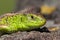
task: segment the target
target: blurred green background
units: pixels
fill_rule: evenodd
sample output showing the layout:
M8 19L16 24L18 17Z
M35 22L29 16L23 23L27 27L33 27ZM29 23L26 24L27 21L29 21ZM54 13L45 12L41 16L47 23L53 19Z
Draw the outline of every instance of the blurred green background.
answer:
M15 7L15 0L0 0L0 15L6 13L13 11L13 10Z

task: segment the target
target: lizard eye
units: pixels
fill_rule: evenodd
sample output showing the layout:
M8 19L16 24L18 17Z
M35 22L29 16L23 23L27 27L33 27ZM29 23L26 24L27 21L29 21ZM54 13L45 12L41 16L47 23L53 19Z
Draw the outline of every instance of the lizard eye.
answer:
M34 19L34 16L29 16L28 19L30 20Z
M32 19L35 17L31 16Z

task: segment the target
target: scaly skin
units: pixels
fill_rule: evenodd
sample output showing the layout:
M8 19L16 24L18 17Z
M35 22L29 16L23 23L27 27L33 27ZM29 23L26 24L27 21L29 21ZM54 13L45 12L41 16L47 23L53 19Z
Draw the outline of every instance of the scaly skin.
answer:
M18 14L11 16L6 16L1 18L0 21L0 31L3 31L7 33L11 33L19 30L22 31L33 30L31 29L42 27L45 23L46 21L43 17L32 14L19 14L17 15Z

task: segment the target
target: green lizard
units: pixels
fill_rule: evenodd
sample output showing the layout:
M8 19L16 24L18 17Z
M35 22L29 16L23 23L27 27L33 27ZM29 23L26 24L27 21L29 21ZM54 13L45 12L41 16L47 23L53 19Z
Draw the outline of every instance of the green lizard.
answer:
M41 27L46 23L46 21L43 17L35 15L36 14L17 14L15 15L9 16L5 16L0 18L0 31L5 31L3 32L10 33L15 32L19 30L21 31L25 31L30 30Z

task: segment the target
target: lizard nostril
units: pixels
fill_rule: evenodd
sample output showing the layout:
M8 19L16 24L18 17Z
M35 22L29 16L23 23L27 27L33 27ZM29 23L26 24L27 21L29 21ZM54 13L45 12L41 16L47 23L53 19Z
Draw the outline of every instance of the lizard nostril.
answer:
M40 20L41 21L43 21L42 17Z

